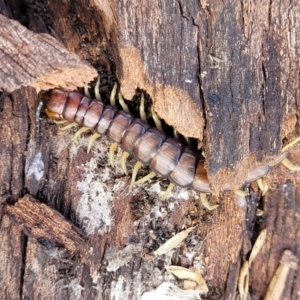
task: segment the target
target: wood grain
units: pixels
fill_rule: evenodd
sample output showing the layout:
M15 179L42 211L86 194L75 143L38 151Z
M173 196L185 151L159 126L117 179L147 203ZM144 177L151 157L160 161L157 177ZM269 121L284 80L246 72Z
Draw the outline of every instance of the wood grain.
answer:
M69 52L56 40L52 37L46 34L35 34L17 22L9 19L0 14L0 75L1 79L0 89L8 92L12 92L20 87L29 85L38 89L48 89L57 87L58 83L62 87L70 89L74 89L79 86L94 79L98 75L93 67L86 62L82 60L75 54Z

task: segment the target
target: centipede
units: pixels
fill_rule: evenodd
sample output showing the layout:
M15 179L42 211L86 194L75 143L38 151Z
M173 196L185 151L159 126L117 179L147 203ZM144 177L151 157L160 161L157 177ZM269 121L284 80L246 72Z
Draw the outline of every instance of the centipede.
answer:
M64 129L76 126L82 127L75 133L74 138L75 142L79 135L88 130L93 132L89 139L88 152L95 140L104 135L111 143L109 153L110 165L114 164L114 153L118 145L123 151L121 164L125 174L128 175L126 160L132 154L136 161L133 169L130 187L147 181L156 176L169 179L170 183L166 191L161 197L165 198L170 192L174 186L189 188L200 194L200 198L205 207L210 210L214 209L218 206L210 206L206 199L206 195L212 193L205 164L205 158L192 148L173 137L169 137L161 130L160 126L153 127L148 124L143 109L140 109L140 118L135 117L131 114L119 93L123 110L117 109L115 105L116 86L111 90L111 104L104 104L98 91L99 83L95 89L95 99L76 91L68 91L60 89L54 89L43 92L38 110L44 109L48 117L58 123L71 122ZM282 149L281 156L274 163L260 167L256 167L247 174L245 185L256 181L263 192L266 188L261 180L270 170L273 166L281 163L289 169L295 171L300 170L300 166L294 165L287 157L288 153L286 150L300 140L300 137ZM148 166L151 172L143 178L136 181L137 173L142 166ZM233 191L229 183L224 186L224 191ZM244 195L243 191L236 189L235 194Z

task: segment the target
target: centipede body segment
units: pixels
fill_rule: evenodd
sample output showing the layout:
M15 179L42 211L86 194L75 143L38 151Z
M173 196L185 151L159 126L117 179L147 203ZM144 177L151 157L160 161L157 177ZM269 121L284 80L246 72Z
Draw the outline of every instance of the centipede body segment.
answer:
M211 190L205 166L205 159L190 148L181 144L178 140L168 137L161 131L154 127L150 127L147 122L134 117L129 113L124 111L120 111L115 107L101 102L76 92L63 91L59 89L55 89L47 92L43 95L43 101L46 108L46 112L49 117L55 120L65 120L70 122L74 122L80 126L84 126L81 130L85 131L90 129L95 132L89 143L88 150L93 140L104 134L115 145L110 149L113 153L118 144L125 152L122 158L122 167L127 174L125 163L128 156L132 154L138 162L135 167L133 173L137 173L141 165L149 166L152 171L147 178L152 178L155 174L167 178L174 185L191 188L199 193L211 193ZM268 165L250 170L247 177L246 182L249 183L262 177L269 172L270 167ZM286 162L286 154L284 152L276 164L283 160ZM229 183L224 189L231 190ZM134 174L131 182L134 183L136 174Z
M155 128L149 126L145 121L135 118L130 114L123 111L119 111L114 107L110 105L105 105L97 100L93 100L77 92L67 92L56 89L45 93L44 100L47 115L56 120L67 120L89 128L101 135L105 135L109 140L120 145L123 150L131 154L144 165L149 166L152 171L161 176L166 177L174 184L183 187L190 187L199 192L210 192L209 184L204 165L204 158L199 158L196 153L176 140L167 136L162 132Z

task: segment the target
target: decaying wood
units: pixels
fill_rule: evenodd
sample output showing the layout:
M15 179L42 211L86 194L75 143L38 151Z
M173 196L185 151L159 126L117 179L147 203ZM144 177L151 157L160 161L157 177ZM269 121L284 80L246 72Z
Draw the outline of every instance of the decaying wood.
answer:
M168 274L165 267L176 265L202 274L209 290L207 298L237 299L240 268L248 258L259 231L266 229L266 241L252 262L249 272L249 292L254 300L264 297L279 263L282 252L288 248L299 258L299 172L292 173L281 166L274 167L267 179L271 188L261 202L256 183L250 186L250 196L244 199L231 193L209 196L210 204L220 204L216 210L208 213L200 204L197 194L177 188L165 202L158 195L167 186L164 181L156 180L134 188L132 192L128 191L129 178L123 174L118 164L121 153L117 153L116 168L108 167L107 150L109 143L103 140L96 143L90 154L86 153L86 136L79 140L79 145L71 144L72 132L62 132L50 121L43 117L41 123L41 142L37 150L35 140L35 113L37 94L32 88L23 88L0 98L0 197L15 201L27 193L57 210L84 233L88 251L71 261L61 261L48 256L34 238L26 238L5 214L1 219L0 268L0 299L31 298L64 299L152 299L161 295L170 295L175 299L198 299L200 293L190 285ZM141 88L153 100L155 109L161 117L185 135L196 137L204 147L209 174L214 188L219 189L225 180L237 185L242 182L249 169L273 159L280 151L283 137L290 141L299 131L298 117L299 97L299 23L300 9L298 4L269 2L254 3L247 1L178 1L159 3L132 0L80 1L26 2L20 10L17 2L0 5L2 11L8 5L6 16L17 19L31 31L49 33L60 40L69 51L90 62L101 74L101 94L106 101L111 87L110 76L115 76L125 97L139 96ZM154 251L179 232L196 225L195 230L189 234L180 247L163 255L155 256ZM288 299L296 297L300 290L299 268L288 275L283 295ZM300 165L299 145L294 145L290 159ZM62 85L60 78L56 77L54 85ZM131 170L134 161L130 160L128 165Z
M31 86L35 88L45 90L57 87L58 82L62 88L75 89L79 86L94 79L97 75L96 70L86 62L82 60L75 54L68 51L54 38L46 34L36 34L20 24L17 21L11 20L0 14L0 79L1 77L0 89L10 93L23 86Z
M66 220L56 211L52 209L45 204L39 202L29 195L26 195L20 199L13 205L6 204L4 207L3 212L11 218L12 222L18 224L21 231L29 237L36 239L40 243L50 252L55 253L56 257L62 259L71 257L85 250L85 242L82 234L73 224Z

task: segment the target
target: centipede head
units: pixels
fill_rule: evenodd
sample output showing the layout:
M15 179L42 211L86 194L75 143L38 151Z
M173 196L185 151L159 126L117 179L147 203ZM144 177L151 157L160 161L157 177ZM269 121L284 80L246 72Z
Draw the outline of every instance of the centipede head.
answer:
M43 93L42 97L45 108L45 112L48 116L49 117L56 120L60 120L64 118L63 117L62 115L66 102L67 96L67 92L59 89L54 89Z

